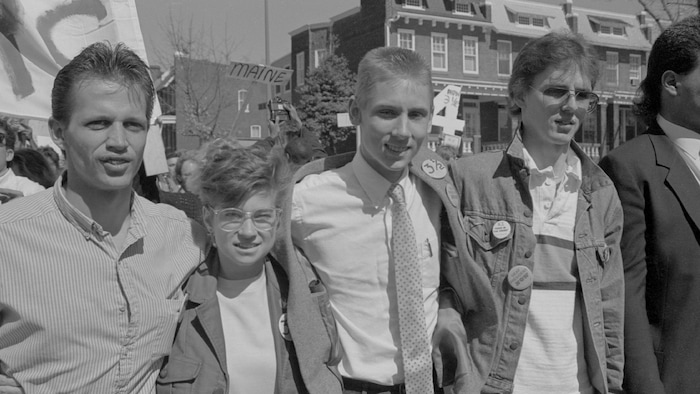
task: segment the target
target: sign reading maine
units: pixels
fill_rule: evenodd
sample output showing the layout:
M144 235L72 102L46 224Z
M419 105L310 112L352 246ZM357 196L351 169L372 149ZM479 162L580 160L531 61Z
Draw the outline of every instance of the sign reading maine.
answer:
M264 65L248 63L232 62L230 72L228 73L229 77L237 79L264 83L269 84L282 84L287 82L291 78L293 71L289 69L280 68Z

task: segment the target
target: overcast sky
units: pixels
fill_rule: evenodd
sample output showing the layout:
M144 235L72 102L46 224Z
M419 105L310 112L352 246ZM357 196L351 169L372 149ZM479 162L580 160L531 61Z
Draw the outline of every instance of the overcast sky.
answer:
M210 26L216 38L226 36L234 45L234 60L248 62L263 63L265 59L265 47L264 0L135 0L150 64L164 64L171 62L172 51L168 46L168 42L164 33L170 14L178 23L188 24L191 18L195 29L205 32L207 37ZM268 0L268 10L270 30L270 56L272 61L290 52L290 32L304 25L328 21L330 17L359 6L360 0Z

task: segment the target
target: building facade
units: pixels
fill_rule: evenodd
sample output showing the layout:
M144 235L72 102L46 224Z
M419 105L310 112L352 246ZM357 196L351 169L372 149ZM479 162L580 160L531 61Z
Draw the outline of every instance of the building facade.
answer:
M641 6L634 0L529 0L362 0L360 6L334 17L328 22L304 26L290 33L292 43L291 66L295 71L291 89L304 83L304 77L330 51L347 57L351 70L356 72L359 61L366 52L379 46L399 46L419 52L431 63L435 93L450 85L461 87L459 118L466 122L462 132L463 152L476 152L504 148L512 137L518 121L510 117L507 108L507 86L515 56L528 41L554 30L567 29L583 35L596 48L601 66L600 78L594 89L601 99L596 111L589 116L575 137L589 155L596 158L644 130L643 125L632 116L632 100L645 73L648 54L651 48L651 26ZM432 130L428 143L433 150L441 141L440 130Z

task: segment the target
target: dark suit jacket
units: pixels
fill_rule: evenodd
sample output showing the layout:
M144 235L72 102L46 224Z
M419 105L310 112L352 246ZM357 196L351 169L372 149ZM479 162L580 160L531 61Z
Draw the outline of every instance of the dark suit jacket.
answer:
M626 310L625 315L625 351L624 386L628 393L664 393L681 394L700 393L700 186L685 162L675 149L673 144L655 122L644 134L622 145L601 160L600 164L616 185L624 213L624 227L621 245L625 271Z
M433 189L440 197L444 207L442 222L442 242L454 245L441 257L441 277L449 283L449 289L441 294L438 322L433 339L434 349L433 354L438 384L442 386L452 386L455 394L478 394L490 369L492 358L490 345L495 339L497 324L497 314L487 275L471 258L466 248L466 233L459 207L460 199L448 173L442 178L435 179L429 176L430 166L423 169L425 160L434 160L448 166L437 154L423 147L412 161L410 171ZM322 300L328 296L310 284L315 280L303 268L292 244L290 230L291 189L289 190L282 225L282 233L278 235L274 254L287 268L290 278L288 317L289 328L296 347L298 357L308 362L299 367L309 391L315 392L316 385L328 387L339 382L340 377L336 368L340 355L334 351L334 338L329 338L328 320L326 331L322 330L324 318L332 318L332 314L309 313L310 305L320 304L320 310L324 309ZM352 161L354 152L310 162L296 172L294 179L298 181L306 175L340 167ZM325 362L329 368L324 371L306 369L307 364L313 366ZM310 286L300 286L305 279ZM313 346L303 341L313 339ZM304 314L294 312L301 309Z

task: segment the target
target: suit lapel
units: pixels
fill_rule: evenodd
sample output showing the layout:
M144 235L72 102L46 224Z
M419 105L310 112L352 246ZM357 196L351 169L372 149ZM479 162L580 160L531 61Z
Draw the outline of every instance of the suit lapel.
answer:
M700 186L692 172L686 163L675 149L671 141L659 128L649 135L650 139L655 151L657 166L662 167L667 169L665 181L668 186L674 193L678 197L679 201L694 223L696 227L700 227Z

